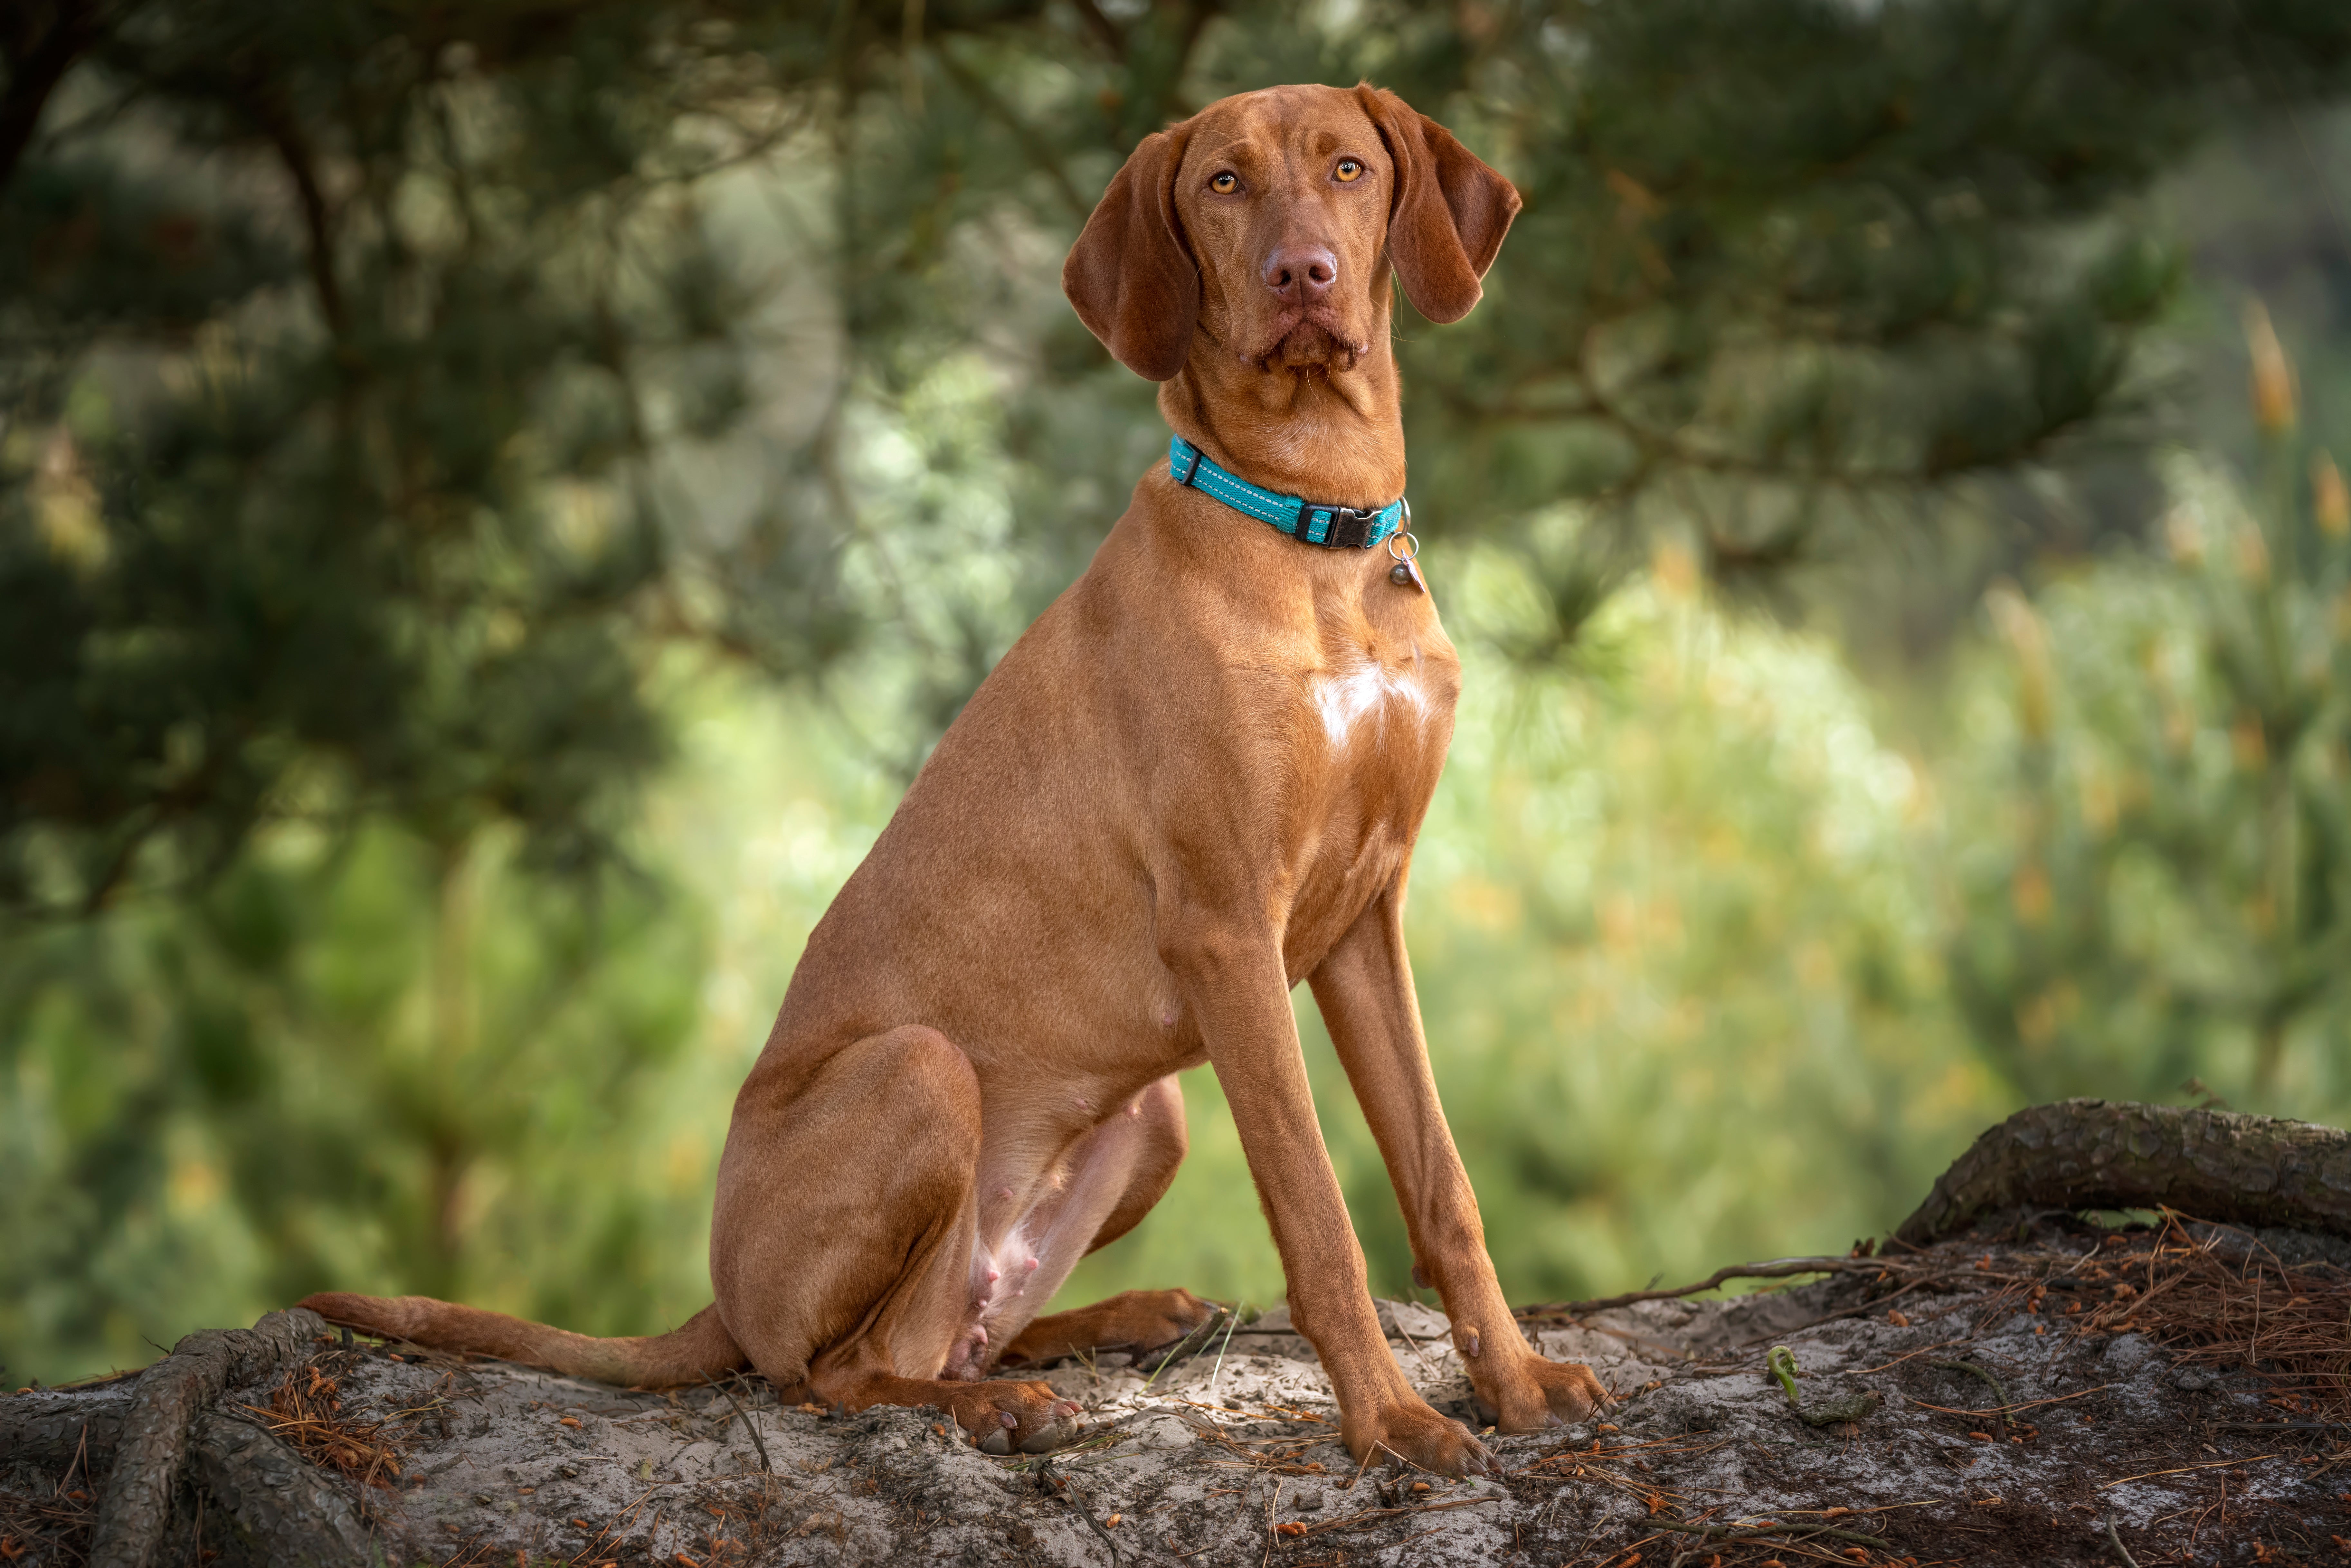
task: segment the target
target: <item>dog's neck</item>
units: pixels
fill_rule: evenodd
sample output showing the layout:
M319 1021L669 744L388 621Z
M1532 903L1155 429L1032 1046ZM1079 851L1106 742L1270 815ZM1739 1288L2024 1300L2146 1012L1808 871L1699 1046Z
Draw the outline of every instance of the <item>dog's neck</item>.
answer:
M1275 361L1269 369L1245 361L1207 329L1196 333L1185 368L1158 391L1159 406L1169 425L1220 465L1254 485L1313 501L1374 508L1394 501L1405 491L1405 459L1397 375L1384 309L1368 348L1353 367L1341 371L1321 364L1293 369Z

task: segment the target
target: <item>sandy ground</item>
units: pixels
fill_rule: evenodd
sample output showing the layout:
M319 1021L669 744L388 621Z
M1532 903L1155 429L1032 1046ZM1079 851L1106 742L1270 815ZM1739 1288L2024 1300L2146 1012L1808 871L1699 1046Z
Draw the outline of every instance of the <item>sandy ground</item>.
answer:
M159 1562L232 1564L264 1555L244 1524L256 1490L320 1485L328 1510L346 1503L381 1561L408 1564L1541 1564L2051 1563L2351 1562L2351 1448L2327 1391L2254 1364L2179 1360L2130 1323L2135 1287L2164 1265L2157 1234L2111 1239L2071 1219L1956 1239L1879 1273L1865 1263L1827 1281L1727 1301L1657 1301L1529 1326L1545 1354L1589 1363L1621 1401L1595 1424L1538 1437L1489 1437L1506 1475L1467 1481L1356 1467L1335 1439L1335 1407L1313 1354L1279 1309L1147 1377L1118 1356L1051 1369L1049 1380L1089 1410L1082 1438L1045 1459L985 1456L935 1411L788 1407L756 1378L667 1394L628 1393L522 1368L326 1339L304 1366L222 1397L207 1431L277 1455L276 1479L237 1483L239 1461L191 1462ZM108 1480L104 1456L62 1457L56 1437L0 1458L0 1551L14 1564L82 1563L90 1506ZM1397 1364L1436 1406L1470 1418L1468 1385L1432 1308L1382 1303ZM131 1380L0 1400L0 1423L39 1412L47 1432L102 1431L139 1386ZM389 1453L400 1472L371 1486L308 1462L334 1425L381 1428L355 1451ZM1806 1425L1764 1367L1768 1350L1791 1350L1807 1410L1872 1394L1876 1407L1852 1420ZM2282 1291L2351 1280L2315 1256L2342 1246L2274 1235ZM271 1393L328 1384L339 1407L325 1429L287 1427ZM350 1560L348 1532L317 1547L320 1561Z

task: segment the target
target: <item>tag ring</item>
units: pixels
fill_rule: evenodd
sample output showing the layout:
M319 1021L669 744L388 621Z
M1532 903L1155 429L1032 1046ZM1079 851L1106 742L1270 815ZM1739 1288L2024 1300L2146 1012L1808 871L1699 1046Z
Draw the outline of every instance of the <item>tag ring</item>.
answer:
M1386 549L1392 559L1401 563L1408 563L1416 560L1420 549L1416 537L1406 528L1391 535L1386 541ZM1409 545L1409 553L1399 553L1397 547L1400 541Z

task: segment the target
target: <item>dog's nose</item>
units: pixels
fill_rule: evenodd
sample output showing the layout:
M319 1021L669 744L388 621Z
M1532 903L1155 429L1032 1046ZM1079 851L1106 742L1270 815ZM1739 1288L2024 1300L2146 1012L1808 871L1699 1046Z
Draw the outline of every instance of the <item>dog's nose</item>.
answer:
M1278 248L1267 261L1262 275L1267 287L1282 298L1295 304L1313 303L1327 294L1336 277L1336 258L1328 248L1310 246L1293 246Z

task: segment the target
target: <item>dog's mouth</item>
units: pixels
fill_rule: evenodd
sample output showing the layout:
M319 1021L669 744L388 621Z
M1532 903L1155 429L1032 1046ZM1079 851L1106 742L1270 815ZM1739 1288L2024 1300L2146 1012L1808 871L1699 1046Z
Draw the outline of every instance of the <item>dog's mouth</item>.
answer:
M1368 345L1351 338L1334 310L1319 308L1287 309L1268 325L1263 348L1242 358L1260 371L1341 373L1353 369L1368 350Z

